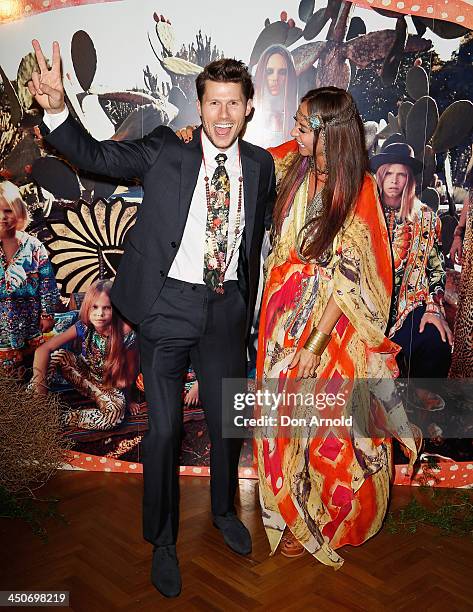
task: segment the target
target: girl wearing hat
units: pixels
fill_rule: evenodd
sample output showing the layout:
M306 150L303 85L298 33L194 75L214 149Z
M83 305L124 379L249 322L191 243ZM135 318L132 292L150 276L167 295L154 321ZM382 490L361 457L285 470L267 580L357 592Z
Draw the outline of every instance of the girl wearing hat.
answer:
M409 364L407 374L414 378L446 377L450 366L452 334L445 317L443 302L446 278L443 255L440 246L441 222L435 213L415 197L415 177L422 169L422 163L415 158L412 148L407 143L391 143L371 159L371 169L375 171L392 246L394 270L394 287L389 326L389 337L403 349L397 358L401 365L403 359Z

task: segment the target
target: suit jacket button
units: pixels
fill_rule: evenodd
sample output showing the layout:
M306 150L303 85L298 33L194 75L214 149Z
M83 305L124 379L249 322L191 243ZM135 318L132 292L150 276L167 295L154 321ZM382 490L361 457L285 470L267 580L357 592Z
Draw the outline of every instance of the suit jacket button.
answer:
M177 244L176 246L176 242L172 241L171 243L171 247L176 248Z
M164 271L162 270L159 271L161 277L164 277L165 275Z

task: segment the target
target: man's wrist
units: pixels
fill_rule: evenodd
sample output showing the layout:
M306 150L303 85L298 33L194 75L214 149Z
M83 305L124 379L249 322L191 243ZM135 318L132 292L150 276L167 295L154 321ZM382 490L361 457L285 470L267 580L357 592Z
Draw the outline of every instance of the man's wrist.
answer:
M66 106L64 103L60 109L56 109L48 108L50 109L45 109L45 113L48 115L55 115L63 113L66 108Z
M439 318L444 319L445 317L443 310L443 308L438 304L434 302L429 302L426 306L425 313L423 314L429 315L433 315Z

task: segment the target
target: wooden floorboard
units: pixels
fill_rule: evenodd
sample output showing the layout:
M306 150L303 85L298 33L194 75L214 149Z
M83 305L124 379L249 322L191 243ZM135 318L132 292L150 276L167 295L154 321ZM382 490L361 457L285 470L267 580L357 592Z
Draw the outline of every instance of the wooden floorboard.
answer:
M473 610L473 581L471 577L473 554L471 538L442 535L431 527L421 527L416 534L392 535L385 529L361 547L346 547L340 551L345 560L344 566L337 572L320 564L307 554L299 559L289 560L277 554L271 558L260 516L256 481L240 480L240 499L241 515L253 536L253 553L247 558L236 556L223 544L220 532L213 527L209 511L208 479L198 477L181 477L181 518L178 551L183 579L183 591L179 598L167 601L154 589L149 580L151 548L141 537L141 506L142 480L140 475L84 472L60 472L41 492L42 497L55 496L61 499L59 510L66 516L67 524L52 519L47 523L48 537L46 544L31 532L28 526L19 520L0 519L1 559L0 590L70 590L70 610L77 612L143 612L159 610L222 611L228 612L261 610L343 612L392 610L424 612ZM392 501L394 507L406 504L417 492L411 487L394 487Z

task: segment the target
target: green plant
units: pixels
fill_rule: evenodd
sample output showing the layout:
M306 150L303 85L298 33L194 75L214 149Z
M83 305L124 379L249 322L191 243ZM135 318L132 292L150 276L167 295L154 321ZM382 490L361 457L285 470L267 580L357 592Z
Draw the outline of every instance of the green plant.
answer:
M434 487L423 487L419 490L424 499L424 503L413 497L407 505L399 509L390 511L386 520L386 528L391 534L404 533L416 533L419 528L424 525L431 526L439 529L442 535L460 535L473 537L473 491L462 490L442 489Z
M67 524L67 522L63 514L60 513L57 508L59 500L53 498L41 499L34 497L20 499L15 496L4 488L0 486L0 518L20 519L26 522L30 527L35 535L39 536L43 541L47 541L47 530L44 524L49 519L59 520Z

